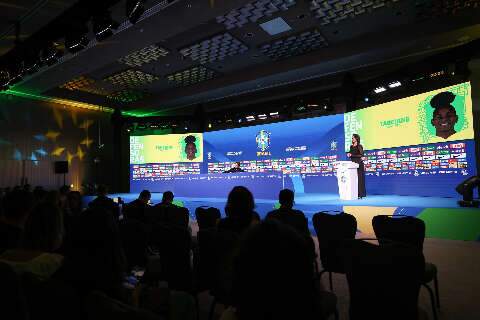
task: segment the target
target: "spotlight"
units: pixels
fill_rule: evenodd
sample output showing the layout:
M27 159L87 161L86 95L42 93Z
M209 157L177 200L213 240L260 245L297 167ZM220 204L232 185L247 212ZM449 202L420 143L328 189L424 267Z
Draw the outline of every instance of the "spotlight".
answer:
M212 123L209 123L208 126L209 129L213 128L212 127Z
M381 86L376 88L375 87L374 91L377 95L378 94L386 91L387 89L385 87Z
M93 31L95 34L96 38L98 41L102 41L113 35L114 30L118 28L119 24L111 18L111 14L107 11L93 18Z
M400 87L402 85L400 81L395 81L388 84L389 88L393 88Z
M458 201L458 204L463 207L478 207L480 203L479 201L473 200L473 190L479 186L480 184L480 177L478 176L473 176L465 180L457 186L455 190L461 195L463 196L463 200Z
M364 101L366 102L369 102L370 100L370 98L368 97L364 97Z
M144 3L147 2L144 0L127 0L126 3L126 15L129 21L133 24L135 24L140 18L145 11Z
M78 26L69 32L67 34L65 38L65 46L69 52L74 53L78 52L82 50L89 44L89 39L87 38L88 28L84 25L80 25L82 26Z

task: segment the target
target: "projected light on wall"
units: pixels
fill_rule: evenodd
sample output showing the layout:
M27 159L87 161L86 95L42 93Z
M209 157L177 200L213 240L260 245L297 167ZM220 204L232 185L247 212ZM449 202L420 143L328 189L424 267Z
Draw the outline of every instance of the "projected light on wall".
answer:
M137 70L130 69L110 76L105 79L105 80L110 82L114 85L125 87L136 87L147 84L151 83L159 79L157 76Z
M315 18L319 19L321 25L328 25L334 23L338 23L344 20L354 18L358 16L363 15L382 8L392 3L398 2L400 0L342 0L338 1L320 0L312 0L310 6L310 10Z
M255 22L264 17L270 16L281 11L286 11L297 3L296 0L261 0L257 1L251 2L242 7L232 10L228 14L216 17L217 23L223 24L227 30L243 27L245 25L251 22Z
M327 41L319 31L315 29L282 38L273 42L262 45L259 48L262 53L273 60L279 60L303 54L329 46L328 45Z
M134 52L118 60L120 63L125 64L132 67L138 66L139 67L143 65L159 59L168 55L169 51L154 44Z
M203 66L197 66L192 68L177 72L173 74L167 75L166 77L169 82L173 83L178 86L182 86L182 87L191 85L206 81L214 78L218 75L216 72Z
M180 50L180 54L202 64L211 62L224 60L226 57L233 56L244 53L248 51L248 47L228 33L224 33L187 47Z

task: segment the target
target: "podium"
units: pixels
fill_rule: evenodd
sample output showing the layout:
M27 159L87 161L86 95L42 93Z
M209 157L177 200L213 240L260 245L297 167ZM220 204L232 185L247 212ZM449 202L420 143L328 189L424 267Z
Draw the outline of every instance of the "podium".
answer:
M358 200L358 178L357 169L359 168L359 164L349 161L336 161L337 169L337 178L339 190L340 199L345 200Z

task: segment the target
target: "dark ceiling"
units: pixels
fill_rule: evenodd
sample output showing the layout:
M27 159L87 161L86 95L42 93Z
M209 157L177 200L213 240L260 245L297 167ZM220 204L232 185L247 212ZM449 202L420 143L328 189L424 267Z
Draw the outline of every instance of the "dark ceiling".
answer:
M321 82L322 87L338 86L343 73L350 71L359 79L367 79L387 71L480 38L480 0L467 1L389 0L215 0L179 0L168 3L164 1L147 1L149 9L137 24L122 23L116 34L107 40L99 43L92 41L87 49L77 54L64 56L58 64L44 69L16 85L14 89L114 107L119 105L125 110L135 110L139 113L164 114L193 110L192 105L201 103L212 109L228 106L259 92L267 92L273 88L281 88L279 94L289 94L285 88L299 82L328 77L329 83ZM26 1L0 2L0 18L17 19L31 8ZM74 1L43 1L56 10L38 11L35 19L37 27L57 15ZM120 22L124 21L124 0L112 7L112 16ZM8 27L9 23L0 22L0 32ZM26 35L36 30L25 28ZM0 50L7 48L2 40ZM268 27L279 33L272 35Z

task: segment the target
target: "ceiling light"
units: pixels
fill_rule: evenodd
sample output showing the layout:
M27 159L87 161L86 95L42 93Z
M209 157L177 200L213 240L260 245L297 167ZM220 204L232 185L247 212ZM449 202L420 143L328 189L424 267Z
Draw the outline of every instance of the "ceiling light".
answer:
M127 0L126 3L126 15L129 21L133 24L135 24L140 18L145 11L145 7L144 6L145 0Z
M385 87L381 86L376 88L375 87L374 91L377 95L378 94L386 91L387 89Z
M56 44L55 43L51 43L51 44L47 46L42 50L41 57L41 61L48 66L55 64L62 55L63 53L64 52L58 49Z
M254 121L255 119L255 117L253 116L246 116L246 120L249 121Z
M267 117L267 115L265 114L259 114L258 117L260 120L265 120Z
M270 116L274 117L272 116L278 116L279 114L279 112L270 112Z
M114 34L114 30L118 28L119 24L111 18L110 12L106 11L98 15L93 18L93 31L98 41L102 41L106 39Z
M395 82L391 82L388 86L390 87L388 88L393 88L400 87L402 85L401 82L397 81L393 81Z
M261 28L270 35L273 36L284 32L289 31L292 29L285 21L285 20L280 17L279 17L272 20L265 22L261 24L260 25Z
M89 43L89 39L87 38L85 30L74 30L76 31L72 31L66 35L65 40L65 46L70 53L76 53L84 49Z

